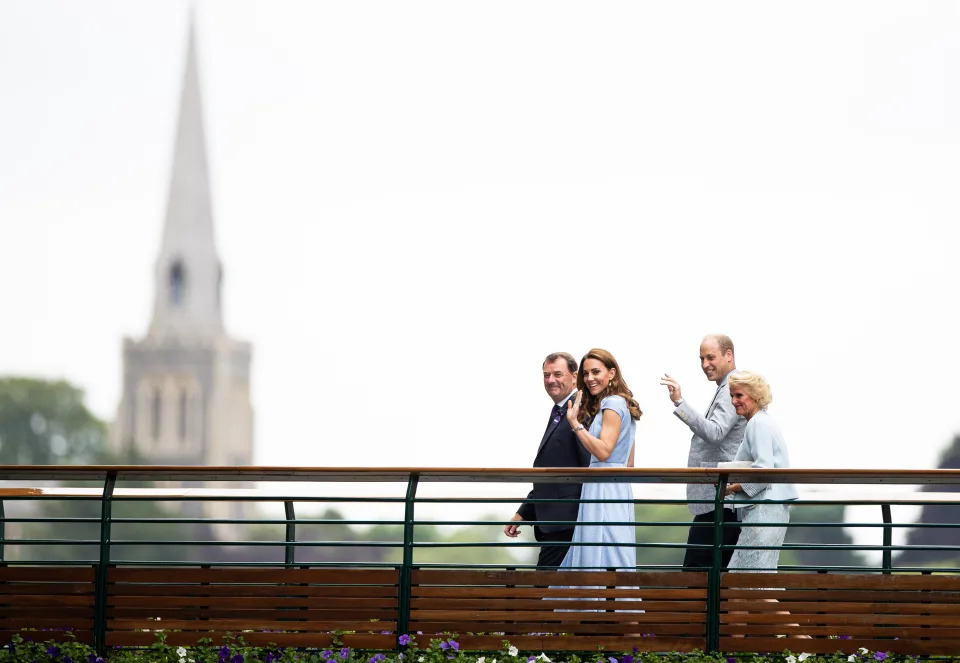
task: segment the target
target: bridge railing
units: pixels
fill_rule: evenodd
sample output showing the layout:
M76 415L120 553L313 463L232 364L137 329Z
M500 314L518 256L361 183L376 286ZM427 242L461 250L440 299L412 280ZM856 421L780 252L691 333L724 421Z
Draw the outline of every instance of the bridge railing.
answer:
M241 632L246 641L320 647L338 637L358 647L394 648L400 633L458 632L465 647L498 649L503 639L531 649L745 650L776 651L789 648L827 652L877 646L914 653L960 653L960 585L956 585L960 550L960 471L672 469L555 469L60 466L0 468L0 639L22 628L67 628L101 648L115 644L149 644L162 626L170 643L193 644L200 638ZM508 541L501 531L533 482L627 482L634 486L638 561L636 571L536 571L533 559L540 544L530 538ZM799 483L801 496L792 512L810 511L812 517L791 520L791 530L811 537L787 536L778 576L680 568L689 520L681 484L715 484L718 504L727 482L760 481ZM933 544L894 542L907 529L936 533ZM866 519L847 523L821 507L854 506ZM346 515L315 512L335 506ZM933 514L936 521L917 522L922 513ZM855 533L851 541L837 535L840 530Z

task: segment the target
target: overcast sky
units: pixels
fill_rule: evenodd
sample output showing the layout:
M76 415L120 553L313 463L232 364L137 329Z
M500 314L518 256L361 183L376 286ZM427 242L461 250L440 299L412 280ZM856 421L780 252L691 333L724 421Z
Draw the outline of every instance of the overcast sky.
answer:
M552 404L541 389L540 361L551 350L611 349L645 413L636 431L638 466L684 466L690 433L674 415L659 375L670 372L696 408L705 409L714 389L700 371L696 351L705 332L726 332L737 344L737 365L766 374L774 390L771 412L783 429L796 467L928 468L960 427L957 304L960 197L960 16L956 2L460 2L303 2L202 0L195 9L217 243L225 271L225 320L231 335L252 341L257 464L523 467L531 464ZM0 0L0 271L4 308L0 334L0 373L65 378L85 388L95 414L112 419L119 398L121 339L145 334L154 298L153 267L161 236L189 15L186 1Z

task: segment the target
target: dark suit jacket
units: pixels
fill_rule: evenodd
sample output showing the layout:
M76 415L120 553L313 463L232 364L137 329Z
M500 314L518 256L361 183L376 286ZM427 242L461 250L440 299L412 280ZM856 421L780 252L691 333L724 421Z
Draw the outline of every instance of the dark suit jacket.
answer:
M555 424L551 418L540 444L534 463L534 467L585 467L589 465L591 456L572 432L565 415L560 417L560 421ZM527 521L542 520L550 521L565 520L573 522L577 519L579 505L576 501L580 498L582 483L534 483L533 489L528 495L528 499L550 499L565 498L575 500L570 503L536 503L524 502L518 510L522 518ZM535 526L535 531L552 532L573 528L574 524L568 525L555 525Z

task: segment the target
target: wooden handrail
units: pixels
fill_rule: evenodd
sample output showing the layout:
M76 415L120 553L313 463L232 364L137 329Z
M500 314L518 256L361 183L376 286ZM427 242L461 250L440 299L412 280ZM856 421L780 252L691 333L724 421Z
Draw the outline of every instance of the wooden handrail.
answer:
M252 466L196 466L162 465L71 466L63 465L19 466L1 465L0 480L7 481L28 478L35 480L103 480L109 472L115 472L119 480L196 481L262 481L405 482L415 473L422 482L578 482L630 477L634 483L716 483L721 476L731 481L766 481L823 484L927 484L960 485L960 470L822 469L791 468L785 469L647 468L526 468L354 467Z

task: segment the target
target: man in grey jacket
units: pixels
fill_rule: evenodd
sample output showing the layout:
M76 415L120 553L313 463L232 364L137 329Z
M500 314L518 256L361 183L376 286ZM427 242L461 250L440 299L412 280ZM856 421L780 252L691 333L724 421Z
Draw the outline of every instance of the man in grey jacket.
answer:
M683 399L679 382L665 374L660 383L668 387L669 396L675 407L674 414L684 422L693 433L688 459L688 467L716 467L718 462L733 460L741 442L747 421L735 413L727 384L727 375L735 369L734 345L726 335L707 335L700 344L700 363L706 377L717 384L717 390L705 414L701 415ZM715 488L710 484L687 484L687 500L710 500L706 503L689 502L688 506L694 517L688 536L688 545L697 545L706 547L687 547L683 566L688 569L709 568L712 564L712 550L708 547L713 545L714 500ZM732 525L723 527L723 542L726 547L722 555L723 566L727 568L740 532L739 526ZM726 523L737 523L737 518L732 508L725 508L723 516Z

